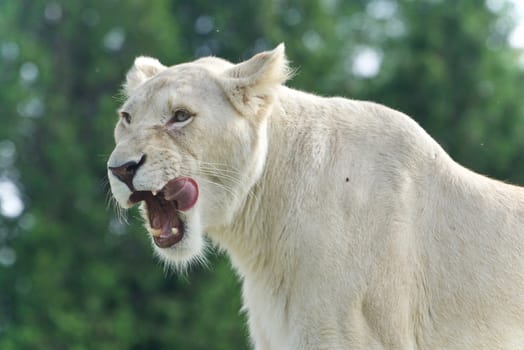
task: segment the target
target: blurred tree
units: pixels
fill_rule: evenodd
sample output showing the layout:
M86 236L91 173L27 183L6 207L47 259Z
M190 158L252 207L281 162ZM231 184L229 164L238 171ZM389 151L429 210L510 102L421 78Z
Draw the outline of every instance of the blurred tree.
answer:
M245 323L240 313L240 287L224 257L211 256L209 268L196 267L186 279L164 273L151 256L151 249L134 211L129 214L129 225L120 221L114 209L106 208L105 163L112 146L112 129L115 121L119 86L136 55L144 54L157 57L167 65L210 54L238 61L283 41L298 74L289 85L326 95L336 94L382 102L414 116L457 160L483 173L524 183L523 141L524 107L518 99L523 72L517 61L517 52L508 46L506 39L511 23L509 4L497 11L481 6L474 0L445 1L425 0L356 0L205 1L161 0L155 2L114 0L24 1L7 0L0 3L0 166L0 349L155 349L172 348L195 349L247 349ZM11 207L6 205L9 194Z
M377 0L348 2L332 0L314 2L289 0L277 2L274 8L276 25L269 33L277 41L285 41L299 74L290 84L322 94L332 94L377 101L407 113L420 123L460 163L484 174L524 184L524 106L518 97L523 84L524 70L518 59L521 52L509 46L508 36L515 23L513 4L507 1L488 1L482 6L475 0L444 1L424 0Z
M0 79L10 89L1 89L2 125L0 141L5 149L10 147L16 149L16 160L2 176L20 187L24 193L25 213L18 219L0 218L0 228L8 233L0 239L5 263L0 268L0 349L143 349L166 348L207 349L211 343L216 349L246 348L246 333L240 313L239 286L225 261L211 257L211 267L192 276L191 283L163 271L154 260L146 236L132 213L130 227L121 222L106 206L105 163L112 146L112 130L115 120L119 85L136 55L146 53L174 62L188 57L180 44L180 27L173 19L172 2L101 1L80 1L10 1L0 3L0 41L2 56ZM13 261L5 261L9 252Z
M453 157L462 164L484 174L524 184L524 107L519 98L523 84L524 72L518 61L519 52L509 46L507 38L513 26L511 3L499 2L500 7L490 9L479 6L479 2L474 0L455 1L453 6L444 1L415 1L399 1L398 14L405 26L405 34L397 40L390 40L383 43L385 71L382 78L385 82L367 91L367 96L399 109L411 115L436 138Z

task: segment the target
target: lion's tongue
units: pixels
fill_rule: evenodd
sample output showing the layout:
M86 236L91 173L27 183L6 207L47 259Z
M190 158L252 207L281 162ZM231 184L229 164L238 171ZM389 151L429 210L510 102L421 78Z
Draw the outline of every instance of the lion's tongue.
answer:
M177 204L177 209L181 211L186 211L192 208L195 204L198 198L199 194L198 186L195 180L191 178L187 177L181 177L171 180L166 184L162 190L164 194L164 198L169 201L175 201Z

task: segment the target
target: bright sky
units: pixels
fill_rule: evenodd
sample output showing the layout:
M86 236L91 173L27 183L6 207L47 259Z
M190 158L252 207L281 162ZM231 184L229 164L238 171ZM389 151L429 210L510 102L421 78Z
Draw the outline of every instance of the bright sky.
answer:
M6 217L10 217L12 218L17 217L23 212L24 206L19 194L18 189L15 184L7 180L0 180L0 214Z
M514 4L516 8L518 18L522 18L519 23L511 34L509 38L509 44L516 48L524 49L524 0L511 0Z

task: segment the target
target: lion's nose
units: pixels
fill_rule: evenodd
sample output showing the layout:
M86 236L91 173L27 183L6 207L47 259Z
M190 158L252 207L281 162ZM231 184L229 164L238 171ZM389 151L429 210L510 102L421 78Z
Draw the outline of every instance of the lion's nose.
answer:
M127 185L131 191L135 191L132 181L137 171L145 162L146 157L147 156L143 155L138 162L133 161L127 162L119 166L111 167L113 166L108 166L108 168L114 176Z

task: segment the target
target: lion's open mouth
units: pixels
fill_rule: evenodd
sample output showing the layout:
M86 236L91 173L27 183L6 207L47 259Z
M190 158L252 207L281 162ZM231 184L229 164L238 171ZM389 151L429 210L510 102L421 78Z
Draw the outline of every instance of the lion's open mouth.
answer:
M198 198L198 185L194 179L187 177L180 177L171 180L159 191L155 194L150 191L136 191L132 193L129 200L134 204L143 201L145 201L149 225L152 229L153 239L156 245L161 248L165 248L173 246L183 238L185 231L185 225L178 215L178 211L186 211L192 208L195 204Z

